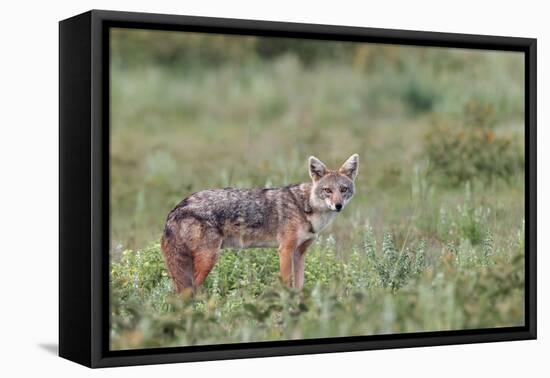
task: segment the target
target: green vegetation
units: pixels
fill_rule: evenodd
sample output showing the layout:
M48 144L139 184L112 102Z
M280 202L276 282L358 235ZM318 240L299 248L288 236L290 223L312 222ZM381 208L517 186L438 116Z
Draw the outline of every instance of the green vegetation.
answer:
M161 32L116 30L112 32L111 95L111 345L115 349L357 335L523 325L524 203L523 56L513 53L287 40ZM270 187L308 180L306 157L314 154L334 168L355 151L361 156L354 200L307 252L305 290L298 292L284 288L279 282L277 254L274 249L226 250L195 298L174 296L158 244L166 215L182 198L197 190L214 187Z
M428 159L431 163L430 172L441 184L453 186L459 185L472 180L481 180L488 182L498 179L503 180L512 180L517 173L522 171L524 164L524 156L521 151L524 145L524 139L521 135L507 134L494 128L494 108L490 105L482 106L477 103L470 103L465 108L463 122L450 122L439 117L433 119L433 128L426 137L425 152Z
M302 292L288 289L279 282L277 253L273 250L257 249L242 251L226 250L199 293L193 299L174 295L164 265L158 243L140 251L125 251L121 259L112 264L111 283L113 301L111 342L114 349L243 342L288 339L328 337L523 325L523 232L520 228L504 249L497 250L491 237L487 235L482 244L474 246L465 238L455 247L444 246L427 258L423 240L414 248L396 246L390 234L384 235L382 245L379 249L371 229L367 227L363 232L365 239L363 246L353 249L345 261L335 255L334 239L329 236L318 241L308 253L305 288Z

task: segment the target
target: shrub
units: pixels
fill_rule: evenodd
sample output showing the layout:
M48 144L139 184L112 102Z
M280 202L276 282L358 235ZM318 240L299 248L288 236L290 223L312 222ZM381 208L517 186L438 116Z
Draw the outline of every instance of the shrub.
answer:
M412 75L411 76L406 85L402 94L404 103L408 106L409 110L414 113L423 113L431 111L436 103L438 97L437 95L437 91L431 81L424 77L419 78Z
M395 291L405 285L411 278L416 276L424 270L425 264L425 242L421 241L416 247L414 251L405 245L399 250L396 248L393 236L389 233L385 233L381 252L377 254L376 242L371 228L368 226L365 234L364 248L367 256L371 261L378 278L378 282L382 287L389 288Z
M491 118L487 115L477 114L470 116L471 120L478 123L463 124L436 119L432 128L425 138L424 154L429 160L429 169L428 174L438 183L449 186L455 186L470 181L478 180L488 184L497 179L508 181L516 174L522 170L524 163L524 157L518 140L515 136L500 135L492 128L487 126Z

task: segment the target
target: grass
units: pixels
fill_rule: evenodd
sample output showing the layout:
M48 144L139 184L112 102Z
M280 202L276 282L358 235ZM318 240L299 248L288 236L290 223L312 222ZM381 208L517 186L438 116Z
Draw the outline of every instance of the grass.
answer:
M523 324L524 225L523 120L523 62L520 54L447 49L348 44L334 45L334 55L299 44L290 49L281 40L273 52L253 38L241 43L215 39L214 49L202 39L188 39L156 32L140 32L139 37L114 33L111 71L111 348L117 349L204 344L512 326ZM305 290L298 292L284 288L279 281L277 254L275 249L225 250L201 291L193 299L174 296L158 244L168 211L193 191L214 187L270 187L308 180L306 157L316 155L330 167L337 167L352 153L360 154L360 169L353 201L307 252ZM203 51L193 59L184 43ZM153 45L157 55L146 57Z
M398 247L390 233L384 234L382 243L378 242L371 228L367 227L363 232L364 243L351 251L346 260L336 256L335 240L330 236L317 241L308 253L305 288L301 291L287 289L279 282L277 254L274 250L256 249L243 251L231 250L225 251L201 290L193 299L174 295L165 270L158 243L139 251L125 251L121 260L112 264L111 285L113 302L111 346L116 349L244 342L413 332L518 326L524 323L523 302L523 229L519 227L504 247L497 247L489 233L484 236L483 243L474 246L470 240L462 239L454 249L443 243L438 251L427 253L425 240Z

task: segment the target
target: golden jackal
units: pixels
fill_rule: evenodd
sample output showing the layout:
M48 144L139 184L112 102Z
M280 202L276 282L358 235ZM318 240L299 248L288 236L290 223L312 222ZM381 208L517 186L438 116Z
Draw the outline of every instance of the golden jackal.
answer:
M190 195L182 201L168 214L161 242L161 246L169 272L175 283L176 290L193 289L201 285L217 261L221 248L231 247L235 248L278 247L280 262L280 273L284 282L291 287L302 288L304 281L304 266L306 250L316 237L348 203L354 194L354 181L358 173L358 155L354 154L336 171L330 170L318 159L312 156L309 159L309 172L312 182L285 186L281 188L247 189L228 188L203 190Z

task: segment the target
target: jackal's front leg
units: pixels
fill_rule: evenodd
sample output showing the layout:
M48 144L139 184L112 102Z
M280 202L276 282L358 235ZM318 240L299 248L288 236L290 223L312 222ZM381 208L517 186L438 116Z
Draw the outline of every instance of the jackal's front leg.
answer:
M307 240L297 247L295 251L293 256L294 260L293 266L294 276L294 287L299 289L303 288L304 282L305 259L305 255L308 247L310 246L314 239L309 239L311 240Z
M281 242L278 250L280 262L280 274L283 281L286 285L290 287L294 287L294 266L294 256L297 246L296 239L287 239Z

